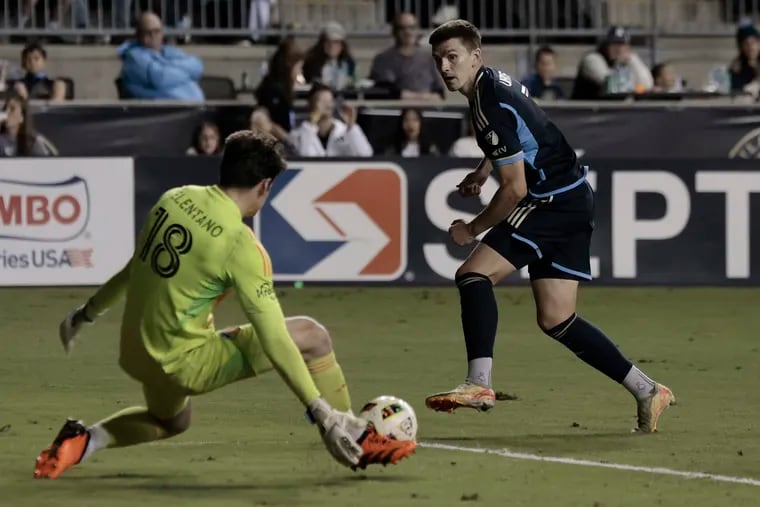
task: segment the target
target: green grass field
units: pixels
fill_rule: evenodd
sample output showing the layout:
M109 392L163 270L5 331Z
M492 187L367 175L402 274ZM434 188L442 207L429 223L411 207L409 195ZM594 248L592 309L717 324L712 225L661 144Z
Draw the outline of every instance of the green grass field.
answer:
M354 473L331 462L315 430L304 421L303 409L276 375L244 381L195 400L192 429L176 439L141 447L103 451L56 481L32 481L33 458L53 437L66 415L92 422L116 410L141 402L139 388L116 366L119 311L115 310L88 331L70 358L65 357L56 337L58 320L91 293L81 289L0 289L0 352L0 504L9 506L74 505L78 506L253 505L440 506L444 505L597 506L721 506L760 505L760 487L651 473L555 463L424 447L401 465ZM499 290L501 314L494 375L496 389L517 395L517 401L501 401L490 413L460 412L453 415L431 413L424 408L424 395L459 383L465 374L464 346L460 334L456 289L307 289L282 291L281 300L287 314L311 314L329 327L352 391L355 410L376 394L396 394L417 408L421 441L465 448L508 449L514 452L760 479L760 342L755 331L760 326L760 295L756 289L584 289L580 311L608 331L623 350L649 374L672 387L680 403L662 416L659 435L641 436L628 433L635 423L635 404L628 393L588 367L535 328L533 303L527 288ZM241 322L232 297L217 312L217 326Z

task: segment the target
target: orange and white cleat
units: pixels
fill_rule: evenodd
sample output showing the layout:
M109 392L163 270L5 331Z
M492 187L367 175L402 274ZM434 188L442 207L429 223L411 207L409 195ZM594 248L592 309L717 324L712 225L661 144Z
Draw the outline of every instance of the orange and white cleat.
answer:
M435 411L452 413L458 408L462 407L467 408L472 408L481 411L486 411L494 407L495 400L495 393L493 389L468 382L464 382L451 391L438 393L431 395L426 398L426 406Z
M633 431L639 433L652 433L657 432L657 424L660 416L666 408L676 403L675 396L669 388L661 384L656 384L650 397L637 401L637 426Z
M82 422L68 418L50 447L42 451L36 461L34 473L34 479L56 479L66 470L79 463L84 455L90 436Z
M388 464L395 464L414 453L417 445L414 441L399 440L378 434L374 426L370 424L357 442L362 447L363 453L357 465L351 469L365 469L368 465L375 464L381 464L384 466Z

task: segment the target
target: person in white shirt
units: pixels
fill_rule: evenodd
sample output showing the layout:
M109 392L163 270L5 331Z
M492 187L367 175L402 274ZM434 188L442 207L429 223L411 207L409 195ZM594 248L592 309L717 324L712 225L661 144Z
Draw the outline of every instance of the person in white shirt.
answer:
M307 157L372 157L373 149L361 128L356 124L357 114L356 109L348 104L343 104L340 109L340 120L334 117L335 102L333 92L329 87L316 83L311 89L308 96L309 118L302 122L300 126L292 131L290 136L292 144L298 156Z
M438 155L439 151L436 145L428 137L423 124L423 120L421 112L415 108L404 108L401 113L397 129L395 142L388 150L388 155L398 155L404 157L416 157L428 155Z

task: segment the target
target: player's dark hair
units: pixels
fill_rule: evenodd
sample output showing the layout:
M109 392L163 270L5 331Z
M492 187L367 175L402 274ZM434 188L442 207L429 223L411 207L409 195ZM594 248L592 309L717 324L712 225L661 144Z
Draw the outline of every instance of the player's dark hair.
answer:
M227 188L253 188L264 179L273 178L286 169L286 162L284 157L282 144L273 136L263 132L247 130L243 130L232 133L226 138L220 170L219 186Z
M550 55L554 57L556 53L551 47L547 46L542 46L536 51L535 56L535 64L538 64L540 60L543 55Z
M429 37L429 45L435 47L448 40L455 38L461 39L465 47L470 51L481 47L481 36L479 31L471 22L461 19L456 19L445 22L434 30Z

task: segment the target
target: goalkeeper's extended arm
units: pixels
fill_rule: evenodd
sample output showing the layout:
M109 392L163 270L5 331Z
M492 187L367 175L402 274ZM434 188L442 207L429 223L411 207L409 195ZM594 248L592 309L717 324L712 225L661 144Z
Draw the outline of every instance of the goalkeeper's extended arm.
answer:
M68 314L59 327L59 336L66 353L70 352L82 327L93 322L98 317L108 311L123 295L126 291L130 275L130 261L118 273L113 276L84 304L78 307Z
M288 332L283 313L272 284L271 263L263 247L256 242L255 238L243 236L227 263L229 275L238 295L241 304L259 339L262 349L282 378L306 407L319 428L322 438L330 454L340 463L346 466L356 465L364 452L350 432L357 427L360 435L366 424L349 413L340 412L332 408L321 396L308 370L301 354ZM252 364L254 358L248 358Z
M89 299L84 308L84 316L87 320L92 321L105 313L116 303L123 297L126 291L130 277L130 273L131 259L124 267L97 290L95 294Z
M301 354L288 332L282 312L274 294L262 296L271 301L269 304L250 306L251 298L260 298L267 290L250 290L261 285L252 284L248 290L237 286L242 305L249 317L258 336L263 350L285 382L308 409L310 415L317 425L325 445L334 459L345 466L356 466L363 453L362 449L357 442L357 436L362 435L367 424L348 413L341 412L332 408L321 396L308 370ZM254 358L248 358L252 364Z

